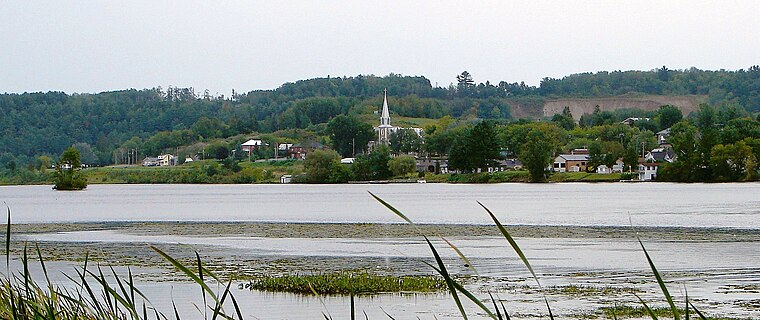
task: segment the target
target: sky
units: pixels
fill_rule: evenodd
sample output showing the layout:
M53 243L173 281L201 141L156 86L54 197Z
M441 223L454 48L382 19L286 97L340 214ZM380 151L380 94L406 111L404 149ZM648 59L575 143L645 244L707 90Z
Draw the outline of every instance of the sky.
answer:
M0 92L63 91L69 93L89 93L136 88L193 87L197 93L207 89L214 95L277 88L283 83L319 77L398 74L427 77L434 86L449 86L462 71L468 71L476 82L521 82L537 86L544 77L560 78L573 73L622 70L649 70L661 67L737 70L760 64L760 1L447 1L443 0L323 1L159 1L155 0L107 1L30 1L0 0Z

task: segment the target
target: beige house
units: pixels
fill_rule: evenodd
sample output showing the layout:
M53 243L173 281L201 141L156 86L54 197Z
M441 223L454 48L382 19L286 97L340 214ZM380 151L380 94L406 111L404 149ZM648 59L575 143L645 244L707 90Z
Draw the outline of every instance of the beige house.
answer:
M589 159L589 154L561 154L555 158L553 165L553 171L558 172L585 172L586 170Z

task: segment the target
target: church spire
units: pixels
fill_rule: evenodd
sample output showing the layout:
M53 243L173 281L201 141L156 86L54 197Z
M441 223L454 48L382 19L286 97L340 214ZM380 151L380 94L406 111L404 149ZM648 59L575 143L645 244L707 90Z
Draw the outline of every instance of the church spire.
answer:
M393 128L390 124L390 117L388 105L387 100L387 89L384 90L383 106L380 121L380 125L376 128L378 135L378 143L384 145L388 145L391 131L392 127Z
M388 88L384 89L384 95L383 106L381 114L381 125L390 125L390 118L388 105L387 100L387 89Z

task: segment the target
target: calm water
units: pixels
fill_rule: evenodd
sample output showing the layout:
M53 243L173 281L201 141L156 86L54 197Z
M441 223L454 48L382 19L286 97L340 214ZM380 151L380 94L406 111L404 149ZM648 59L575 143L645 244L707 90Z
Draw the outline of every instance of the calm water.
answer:
M24 186L0 187L0 201L5 201L11 209L15 223L40 223L107 221L268 221L291 222L402 222L368 195L371 191L395 206L417 222L484 224L490 221L476 200L491 208L505 224L556 225L628 225L630 220L637 225L760 229L760 183L730 184L668 184L664 183L608 184L544 184L453 185L445 184L361 185L94 185L82 192L55 192L48 186ZM661 241L645 241L650 254L671 283L671 290L678 292L680 286L688 286L690 296L711 302L703 304L702 310L718 314L758 318L760 311L745 306L759 301L756 293L734 291L735 286L760 287L760 248L753 242ZM427 246L418 239L312 239L237 237L200 237L169 235L138 235L121 233L117 230L92 231L27 235L21 237L31 241L100 243L161 244L183 243L198 248L216 248L242 258L255 256L379 258L387 264L399 263L399 258L430 258ZM631 239L590 239L522 238L517 240L546 285L637 286L646 300L659 301L661 297L637 242ZM458 319L457 310L450 297L444 294L407 296L387 295L359 298L357 310L365 310L371 319L385 319L384 309L399 319ZM522 284L531 284L523 267L502 239L487 237L450 238L471 259L481 274ZM238 290L235 295L244 306L244 315L270 319L319 319L324 308L317 299L289 294L274 294ZM181 282L147 282L140 286L161 311L171 310L171 300L180 301L180 313L190 318L199 316L192 303L200 303L200 296L193 285ZM554 310L565 317L612 303L594 298L550 296ZM539 295L506 293L501 296L512 310L526 317L544 312ZM347 297L328 297L324 303L335 318L347 318L349 303ZM456 265L454 253L443 249L443 255L457 273L466 272L465 268ZM499 282L478 285L500 288ZM631 297L625 296L622 303L631 303ZM71 268L71 264L64 263L59 269ZM149 269L143 279L151 279Z
M267 221L290 222L401 222L398 218L370 197L367 191L371 191L398 208L416 222L488 224L488 217L475 202L480 201L493 210L504 224L558 225L629 225L629 216L635 225L664 226L760 228L760 183L724 184L610 183L603 184L563 183L559 184L503 184L481 185L419 184L373 185L93 185L83 192L55 192L48 186L0 186L0 201L5 201L12 209L16 223L49 222L121 221Z

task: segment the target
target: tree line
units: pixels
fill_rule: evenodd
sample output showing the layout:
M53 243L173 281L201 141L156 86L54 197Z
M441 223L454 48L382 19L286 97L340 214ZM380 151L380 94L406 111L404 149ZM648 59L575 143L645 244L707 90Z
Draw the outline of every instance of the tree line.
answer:
M372 114L382 102L379 92L388 87L394 115L435 119L448 116L458 119L491 119L503 121L512 119L513 104L541 106L543 99L559 97L594 97L638 92L650 94L707 94L712 105L722 108L734 108L730 112L746 114L760 110L760 68L754 67L735 71L671 70L664 67L650 71L602 72L572 75L559 79L545 78L538 87L503 81L496 84L477 82L467 71L457 76L448 87L433 86L425 77L392 74L382 77L363 75L352 77L327 77L287 83L274 90L257 90L242 94L233 92L231 96L211 96L206 92L198 93L192 88L160 88L106 92L95 94L67 94L63 92L0 94L0 167L7 170L34 167L40 164L40 156L53 158L70 146L76 145L85 163L101 165L123 162L124 158L137 153L141 156L151 155L190 143L254 132L269 133L285 130L302 129L324 135L327 122L340 115L353 116ZM593 125L613 122L607 112L582 117L582 123Z

